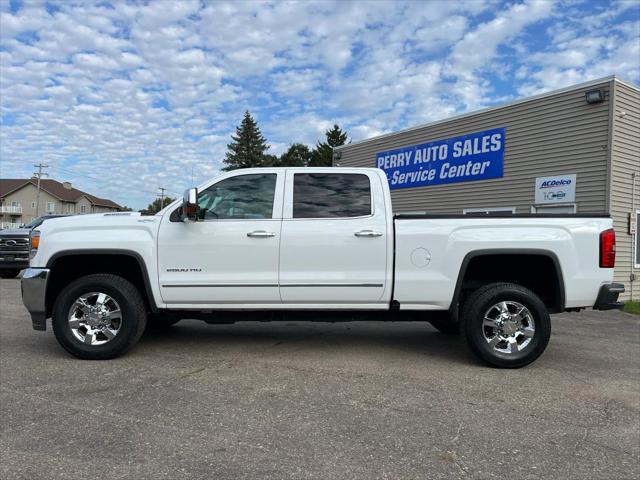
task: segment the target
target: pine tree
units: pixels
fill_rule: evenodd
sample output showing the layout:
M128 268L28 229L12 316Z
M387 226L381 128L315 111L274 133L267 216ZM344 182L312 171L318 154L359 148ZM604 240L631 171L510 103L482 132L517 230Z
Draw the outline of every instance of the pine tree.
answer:
M333 128L325 132L326 138L326 142L318 142L315 149L313 151L308 166L332 166L333 148L345 144L347 140L347 133L342 131L338 125L334 124Z
M279 164L280 160L278 156L270 154L265 154L263 158L263 164L259 166L266 167L276 167L280 166Z
M227 146L228 148L224 161L225 167L221 170L226 171L242 168L267 166L271 161L270 157L265 153L269 148L263 135L262 135L256 122L251 115L247 110L240 125L236 129L236 134L231 136L233 141Z
M299 167L306 166L309 162L311 158L311 152L306 145L299 143L295 143L290 146L288 150L282 154L278 160L277 166L286 167Z
M148 205L146 209L142 210L143 213L147 215L154 215L162 209L172 203L175 199L168 197L164 197L163 201L159 198L158 198Z

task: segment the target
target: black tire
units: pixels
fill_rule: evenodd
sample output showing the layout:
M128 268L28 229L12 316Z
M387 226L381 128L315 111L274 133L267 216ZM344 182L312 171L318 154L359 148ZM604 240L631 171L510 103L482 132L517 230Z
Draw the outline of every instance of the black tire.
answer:
M430 319L429 323L440 332L447 335L460 335L460 323L455 323L447 317L447 318Z
M551 330L550 316L546 307L539 297L533 292L517 284L505 283L494 283L481 288L474 292L465 303L463 310L463 324L465 337L471 349L476 356L490 365L502 368L520 368L536 360L545 350L550 338ZM504 301L518 303L528 309L535 325L533 336L525 347L515 353L500 352L490 345L485 336L484 319L490 308ZM492 327L488 327L488 332L492 332ZM501 343L496 346L505 345L507 343Z
M76 357L84 359L98 360L115 358L128 350L137 343L144 331L146 324L146 310L144 300L136 287L124 278L110 274L92 274L77 279L64 288L58 296L53 307L53 319L52 324L54 333L58 341L63 348ZM118 334L108 342L101 345L86 345L74 336L68 322L68 315L73 304L81 295L96 291L105 293L110 296L119 304L122 315L121 325Z
M0 278L5 279L11 279L17 277L21 270L19 269L4 269L0 270Z
M158 313L160 314L152 314L148 315L147 325L146 328L149 329L163 329L168 328L174 325L179 322L181 318L169 315Z

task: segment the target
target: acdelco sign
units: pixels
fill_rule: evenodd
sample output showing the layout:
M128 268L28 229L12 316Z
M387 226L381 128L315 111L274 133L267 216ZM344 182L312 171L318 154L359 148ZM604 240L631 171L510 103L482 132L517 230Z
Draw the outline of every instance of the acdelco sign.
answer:
M548 188L562 186L566 185L570 185L574 182L573 181L572 179L563 179L559 180L553 180L545 181L541 184L540 188Z
M562 203L575 203L576 181L576 175L572 174L559 176L551 177L540 177L536 178L535 197L535 204Z

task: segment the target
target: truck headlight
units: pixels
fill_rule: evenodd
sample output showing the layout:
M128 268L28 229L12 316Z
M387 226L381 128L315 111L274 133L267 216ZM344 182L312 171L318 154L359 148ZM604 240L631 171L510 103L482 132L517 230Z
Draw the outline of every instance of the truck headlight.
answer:
M36 230L32 230L30 234L30 259L34 258L37 253L39 247L40 239L40 231Z

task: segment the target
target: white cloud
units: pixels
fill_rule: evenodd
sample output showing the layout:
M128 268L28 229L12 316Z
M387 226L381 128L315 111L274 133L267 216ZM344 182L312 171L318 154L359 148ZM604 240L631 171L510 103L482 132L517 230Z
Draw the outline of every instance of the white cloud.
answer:
M597 14L572 17L556 24L549 30L554 41L545 50L533 53L523 60L519 77L525 82L517 89L520 94L529 95L589 80L614 74L628 80L637 82L640 78L640 8L636 9L636 20L610 24L607 21L628 10L630 2L620 2L611 9Z
M481 24L466 33L464 37L455 45L447 63L446 70L447 74L458 80L452 89L462 101L466 108L477 108L483 104L487 90L479 80L479 75L482 70L491 70L493 62L497 54L498 47L512 40L521 33L524 28L547 17L552 13L554 2L550 0L534 0L527 3L515 3L489 21Z
M192 1L110 2L64 2L50 15L42 3L27 2L15 13L7 2L1 2L0 99L0 166L4 177L28 176L39 160L50 164L52 177L72 180L75 186L141 208L151 201L158 186L169 188L174 196L190 184L192 167L196 181L203 181L218 171L230 136L246 108L253 112L276 155L296 141L314 145L335 122L346 128L355 140L446 117L491 102L612 73L639 80L638 13L623 1L604 9L582 1L556 7L549 1L502 3L495 0L464 2L438 1L285 2L208 2ZM495 87L494 82L511 83L512 88Z

